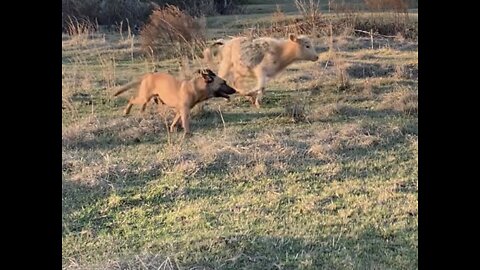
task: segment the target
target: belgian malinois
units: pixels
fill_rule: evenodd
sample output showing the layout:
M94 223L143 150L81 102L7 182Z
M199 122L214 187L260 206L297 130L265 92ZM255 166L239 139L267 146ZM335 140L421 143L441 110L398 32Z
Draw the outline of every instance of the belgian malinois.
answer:
M174 109L176 113L169 131L173 131L180 118L185 134L190 134L189 122L190 118L190 110L198 103L214 97L221 97L229 100L229 96L237 92L236 90L228 85L225 80L219 77L209 69L197 70L197 75L189 80L178 80L170 74L161 72L151 73L144 75L137 79L121 87L115 92L114 97L132 88L139 86L138 95L130 99L127 106L124 111L125 116L129 114L131 107L135 104L142 106L140 111L144 113L147 103L153 98L158 105L158 101Z

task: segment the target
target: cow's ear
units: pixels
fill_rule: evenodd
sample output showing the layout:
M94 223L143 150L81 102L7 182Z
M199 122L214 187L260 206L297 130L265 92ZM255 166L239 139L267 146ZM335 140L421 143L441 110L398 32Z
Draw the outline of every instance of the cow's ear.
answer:
M289 34L289 39L294 42L298 41L297 40L297 38L295 34Z

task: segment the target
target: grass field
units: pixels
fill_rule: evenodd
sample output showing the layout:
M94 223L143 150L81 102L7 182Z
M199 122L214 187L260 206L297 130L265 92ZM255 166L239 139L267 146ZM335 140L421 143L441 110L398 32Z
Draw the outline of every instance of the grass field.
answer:
M319 62L297 62L268 85L263 108L252 108L243 97L235 97L230 103L220 99L208 101L205 112L198 112L191 121L193 137L183 140L181 131L168 135L165 126L165 116L171 122L172 114L159 114L152 103L143 116L135 106L129 117L122 117L122 111L133 91L112 99L110 89L150 70L154 63L161 70L177 73L177 59L152 63L140 53L138 38L122 34L97 33L89 38L62 36L63 115L62 146L62 263L64 269L414 269L418 268L417 241L418 214L417 209L418 129L417 125L418 63L417 42L402 39L376 39L372 50L369 38L346 36L335 37L337 56L335 63L328 58L328 36L314 39L320 56ZM219 33L221 24L212 17L209 22L211 33ZM349 88L338 88L339 73L348 78Z

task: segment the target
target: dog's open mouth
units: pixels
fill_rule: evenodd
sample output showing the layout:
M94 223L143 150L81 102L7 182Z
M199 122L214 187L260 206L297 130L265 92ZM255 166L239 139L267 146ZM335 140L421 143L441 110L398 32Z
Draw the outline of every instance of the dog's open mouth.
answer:
M222 97L228 99L230 99L229 94L223 91L216 91L214 94L215 97ZM234 94L236 92L235 90Z
M222 97L228 99L230 99L229 95L235 94L237 91L233 88L225 84L221 88L214 92L214 96L217 97Z
M226 85L224 85L218 90L221 92L225 94L230 95L235 94L237 91L233 88L225 84Z

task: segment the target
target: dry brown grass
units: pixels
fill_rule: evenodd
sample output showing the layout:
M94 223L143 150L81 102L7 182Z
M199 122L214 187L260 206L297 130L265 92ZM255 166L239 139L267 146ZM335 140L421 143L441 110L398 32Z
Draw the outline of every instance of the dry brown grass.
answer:
M280 27L284 26L287 21L287 17L283 11L282 11L280 6L277 3L276 8L275 12L272 15L273 26L276 27Z
M416 115L418 112L418 92L412 89L406 87L402 87L396 91L391 92L384 95L382 101L378 106L379 109L384 110L391 110L397 112L403 113L409 115Z
M307 118L307 112L305 102L304 100L296 99L292 99L288 101L288 102L284 107L284 115L288 117L294 122L302 122L306 120Z
M382 139L382 133L387 134L392 132L387 130L380 132L374 128L359 124L349 124L338 128L331 128L323 130L316 134L315 135L315 142L309 148L308 152L317 158L327 161L333 161L339 158L338 155L344 151L353 148L367 148L379 143Z
M277 6L277 11L272 14L270 23L258 24L250 25L241 35L282 37L290 33L302 34L320 37L325 36L329 36L331 31L330 26L332 26L333 33L337 36L364 36L366 33L354 32L354 30L358 30L374 34L376 39L380 39L384 40L386 36L393 37L397 40L416 39L418 36L418 24L416 20L412 20L408 14L403 12L387 13L381 15L367 14L361 12L358 8L351 6L337 7L334 14L323 15L320 9L320 1L310 0L297 0L295 3L299 12L302 17L294 17L286 16Z
M374 93L373 91L373 87L371 82L367 77L364 81L363 85L363 89L362 94L368 98L369 98L373 97Z
M97 22L93 22L87 19L79 19L75 17L69 16L65 24L66 32L70 37L69 42L73 45L87 46L88 42L94 35L97 31L99 27Z
M141 253L143 254L133 255L128 258L112 258L102 263L91 266L93 268L86 268L79 265L74 261L71 261L67 268L74 270L102 269L109 270L122 270L126 269L131 270L150 269L167 270L176 270L180 268L174 258L166 257L159 254L149 253Z
M344 111L348 109L348 105L341 101L338 102L329 104L328 104L318 108L312 111L309 116L309 119L313 121L323 121L328 119L332 117L343 113Z
M120 117L116 119L109 120L98 118L94 115L72 124L67 128L62 128L62 146L67 149L76 147L91 148L104 143L105 136L112 136L109 140L113 143L131 143L136 141L147 135L158 134L166 134L165 128L163 127L162 118L156 114L154 106L150 106L150 110L143 115L137 114L131 117Z
M98 56L99 62L102 68L101 67L102 80L105 84L107 89L110 89L116 86L116 65L117 67L116 61L116 57L115 53L107 54L100 54L99 52Z
M362 63L357 63L348 67L347 71L350 76L354 78L358 78L379 77L387 77L395 73L395 68L392 64Z
M392 76L396 79L418 79L418 66L414 64L398 64L400 65L395 65L395 71Z
M294 2L298 10L303 17L304 22L308 28L312 28L312 33L316 33L316 28L319 20L321 20L321 15L320 4L321 4L319 0L295 0Z
M160 58L164 57L171 58L180 57L186 55L194 56L204 48L206 43L205 33L206 23L205 18L195 18L189 15L175 6L167 5L166 7L157 9L150 15L148 24L145 25L141 32L141 45L144 51L154 58Z
M330 84L330 79L333 75L334 76L330 70L326 70L322 68L320 69L314 69L312 73L312 79L306 82L305 84L305 88L310 90L311 95L317 95L323 93L325 93L328 88L326 84Z
M344 58L339 51L339 45L334 43L334 38L333 27L334 26L330 25L330 34L328 44L328 61L333 62L335 72L337 79L337 86L339 90L347 90L350 86L350 80L349 75L347 71L348 65Z
M82 35L83 36L88 36L97 31L98 27L98 23L94 23L87 19L79 19L75 17L68 17L66 25L66 32L70 37Z
M129 145L147 141L149 138L167 136L166 128L162 128L162 119L156 116L148 119L135 118L131 117L108 121L93 117L64 129L62 135L63 152L62 157L62 171L68 174L71 181L78 181L86 185L97 185L108 186L110 179L120 179L134 177L130 174L152 171L152 165L158 173L177 174L184 178L200 177L212 170L228 170L230 177L242 181L253 179L282 170L295 170L296 166L316 160L328 162L338 161L343 152L359 148L366 149L380 143L383 138L393 137L394 130L353 123L314 131L310 130L292 135L287 131L262 131L251 134L251 138L243 137L240 141L237 135L228 135L232 130L228 126L226 133L218 132L214 135L217 139L213 144L210 135L197 134L190 147L185 148L181 138L174 136L171 142L164 145L161 153L156 154L156 158L146 160L142 158L146 151L149 153L158 150L145 148L137 156L111 158L108 151L87 151L110 145ZM133 158L138 161L134 168L126 167L123 160ZM337 114L345 106L340 105L327 109ZM337 169L332 165L332 177Z
M247 29L245 29L241 35L247 35L255 37L265 36L280 37L286 37L289 33L294 33L298 35L317 35L324 30L328 25L326 20L322 16L320 8L320 1L316 0L295 0L294 2L297 9L302 17L300 18L293 18L285 15L278 5L276 11L271 16L270 22L263 26L253 25Z
M218 134L219 140L212 144L211 137L198 134L189 149L185 149L180 141L168 145L159 158L138 166L135 170L146 171L153 161L161 172L168 174L178 174L186 178L200 177L212 170L228 170L232 178L242 181L259 177L276 168L270 168L270 165L292 169L295 155L303 155L306 151L305 145L300 148L287 138L278 139L279 134L274 134L270 132L262 132L256 135L256 139L259 143L254 144L250 143L240 144L235 137ZM123 170L119 160L112 162L108 165L102 157L98 156L87 158L88 163L73 165L75 158L65 155L64 160L65 167L70 167L70 175L79 175L75 179L94 183L99 181L100 168L103 167L103 171L107 170L106 165L112 173L121 174ZM88 166L89 170L79 170L82 166Z

